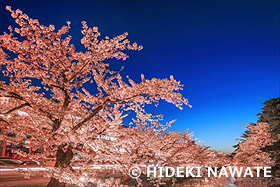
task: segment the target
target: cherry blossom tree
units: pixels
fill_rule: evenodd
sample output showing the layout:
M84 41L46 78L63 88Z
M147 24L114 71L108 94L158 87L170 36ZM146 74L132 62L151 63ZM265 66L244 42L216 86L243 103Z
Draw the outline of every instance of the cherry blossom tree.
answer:
M275 159L271 158L269 153L263 151L262 148L267 146L271 146L275 141L271 138L271 133L269 130L269 124L264 122L260 122L260 123L253 125L247 127L249 132L247 138L240 143L238 148L235 152L233 159L234 166L245 167L257 167L255 166L269 167L267 166L273 167L275 164ZM258 178L254 177L254 178L249 177L243 178L237 178L236 182L237 186L279 186L280 184L278 180L275 180L274 176L267 178L262 176Z
M207 173L205 168L209 167L219 167L231 163L231 158L227 155L221 152L214 151L205 146L200 144L200 140L191 138L194 134L186 132L184 135L176 132L169 132L168 134L164 134L159 131L154 132L154 129L148 129L144 132L135 134L133 129L127 128L126 138L122 145L126 145L130 150L123 153L128 155L124 157L126 162L125 166L129 166L129 168L136 166L140 168L144 165L145 166L142 170L143 178L135 180L128 176L124 176L123 183L125 184L129 183L134 185L141 184L145 186L150 186L152 182L156 186L188 186L196 184L210 185L221 184L225 184L225 178L216 180L212 178L207 180ZM183 178L178 178L176 174L172 177L160 177L151 175L147 178L147 168L145 168L150 166L155 167L170 167L175 168L180 167L185 168L189 167L191 168L200 167L205 169L201 169L201 177L197 178L190 176L186 177L185 174Z
M270 134L269 129L269 125L266 123L259 123L255 125L247 127L249 131L247 139L242 142L239 146L235 153L234 160L235 165L242 166L270 166L274 164L274 162L269 156L269 154L260 149L266 146L272 145L273 141Z
M85 46L86 51L76 51L75 46L70 43L72 37L66 34L70 28L70 22L56 31L54 25L44 26L38 20L30 18L19 9L15 11L8 6L7 7L19 28L9 27L10 33L5 33L0 36L0 64L3 74L9 78L9 82L0 82L0 97L9 98L8 105L1 105L1 131L10 131L16 134L15 138L4 137L6 133L1 134L1 138L14 143L21 143L29 136L30 146L36 148L43 145L49 148L40 156L45 157L52 155L56 156L55 168L65 174L57 175L53 174L49 186L64 186L58 181L79 184L80 186L81 181L74 181L78 178L67 174L72 173L76 176L81 176L81 170L75 172L71 164L76 156L88 157L95 162L107 160L111 162L118 161L119 157L114 156L119 145L100 137L103 136L117 138L122 137L123 119L127 116L129 111L135 112L135 118L133 122L137 129L142 130L149 128L165 130L166 126L159 123L162 116L154 116L145 111L145 105L154 103L158 104L159 100L164 100L181 109L184 104L189 106L188 101L180 92L183 86L170 75L170 79L145 79L144 75L141 75L142 82L137 83L128 77L124 80L120 73L110 69L106 59L114 58L125 60L129 56L122 51L127 50L139 50L143 48L135 43L131 44L127 38L127 33L111 38L107 37L99 41L100 32L97 27L90 28L84 20L82 24L82 36L81 43ZM97 92L93 93L85 84L97 87ZM90 154L93 150L97 150L96 154ZM97 185L101 181L94 181ZM19 40L16 36L21 37Z

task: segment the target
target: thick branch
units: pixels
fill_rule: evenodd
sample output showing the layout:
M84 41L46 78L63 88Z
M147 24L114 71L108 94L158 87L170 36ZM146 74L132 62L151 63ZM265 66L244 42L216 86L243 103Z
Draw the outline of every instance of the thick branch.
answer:
M9 123L5 120L1 118L0 117L0 122L3 122L9 125ZM2 128L2 130L3 130L3 129Z
M137 94L135 95L134 95L125 99L121 100L112 101L108 99L101 105L96 108L89 116L80 122L75 126L71 129L74 131L78 130L81 126L91 119L101 110L106 106L110 104L115 104L125 102L127 100L131 99L140 95L141 94Z
M9 97L17 99L24 101L24 98L17 94L13 92L8 92L8 94L12 94L4 97Z
M27 106L31 107L33 106L22 97L16 93L12 92L8 92L8 94L11 94L4 97L9 97L17 99L23 101L27 102L23 104L21 104L21 105L10 110L4 113L1 114L7 114L24 107ZM61 122L62 121L58 119L54 119L53 115L50 113L46 111L41 108L39 108L40 113L41 112L53 122L53 130L52 130L53 132L57 130L60 126Z
M63 92L65 96L63 106L65 108L69 105L70 101L70 97L67 91L67 90L62 87L55 85L49 85L57 88L58 88L63 91Z
M24 107L27 106L32 106L28 103L23 103L25 104L22 104L14 108L9 110L9 111L2 113L0 113L1 114L8 114L14 111Z
M86 118L80 122L75 126L74 126L72 130L75 131L81 127L81 126L92 118L101 110L109 103L107 102L111 102L110 101L108 98L103 104L99 106Z

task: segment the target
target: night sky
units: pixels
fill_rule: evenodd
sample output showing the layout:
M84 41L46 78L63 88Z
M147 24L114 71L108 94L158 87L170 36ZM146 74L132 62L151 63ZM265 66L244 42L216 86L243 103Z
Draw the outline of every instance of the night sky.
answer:
M8 32L8 25L16 26L13 19L5 8L6 5L11 5L13 10L19 8L33 18L39 19L40 23L47 25L52 24L59 28L69 20L72 24L70 33L73 37L72 41L78 50L84 50L80 43L81 35L81 21L86 20L89 26L98 26L102 38L106 36L112 37L127 32L129 40L145 46L142 51L129 51L130 58L125 61L110 60L113 70L125 66L122 75L128 75L136 81L140 81L140 74L144 74L147 79L154 77L161 78L168 78L172 75L184 85L183 95L188 98L193 108L184 107L182 111L170 104L161 101L159 108L147 107L148 112L165 114L165 122L177 118L177 122L173 125L172 130L182 132L187 128L195 134L195 138L204 139L204 144L214 149L229 152L233 151L234 140L240 136L250 122L256 122L257 118L255 114L261 112L262 102L271 98L279 97L279 17L280 1L271 1L267 0L259 1L199 1L73 1L42 1L24 1L0 0L0 33Z

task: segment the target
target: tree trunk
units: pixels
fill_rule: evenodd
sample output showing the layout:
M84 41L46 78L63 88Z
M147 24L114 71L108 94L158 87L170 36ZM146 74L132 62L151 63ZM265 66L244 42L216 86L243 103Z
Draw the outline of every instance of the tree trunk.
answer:
M64 187L67 185L65 183L59 182L59 180L52 177L50 181L47 186L48 187Z
M70 162L73 157L72 147L70 146L69 146L67 151L65 152L63 151L63 147L65 146L59 146L59 147L56 154L56 162L54 167L57 167L64 168L69 166ZM65 187L66 185L65 183L61 182L60 183L58 179L52 177L50 181L47 186L48 187Z

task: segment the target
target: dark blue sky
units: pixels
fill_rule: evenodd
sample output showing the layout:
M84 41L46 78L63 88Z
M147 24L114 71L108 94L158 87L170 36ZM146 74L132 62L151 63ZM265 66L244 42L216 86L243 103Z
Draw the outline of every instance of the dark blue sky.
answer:
M140 81L140 74L144 73L146 78L158 77L163 78L173 75L185 85L183 93L194 107L191 109L186 107L181 111L172 105L162 102L157 110L147 108L156 113L163 113L167 121L177 118L177 122L173 125L172 130L184 132L186 128L195 133L195 137L203 139L205 145L211 146L211 148L228 152L233 150L234 139L239 137L249 123L257 120L256 114L261 111L262 103L267 99L279 96L279 5L279 1L229 1L121 1L36 1L24 1L2 0L0 4L0 34L7 30L8 25L15 25L13 20L5 9L6 4L15 9L19 8L33 18L38 18L41 23L46 25L53 24L58 28L70 20L72 24L70 33L73 37L73 41L79 50L83 50L80 44L81 21L86 20L89 26L98 26L102 36L115 36L127 31L132 42L137 42L145 47L141 52L129 52L130 58L125 61L112 61L112 67L116 69L124 65L123 75L128 75L136 81Z

